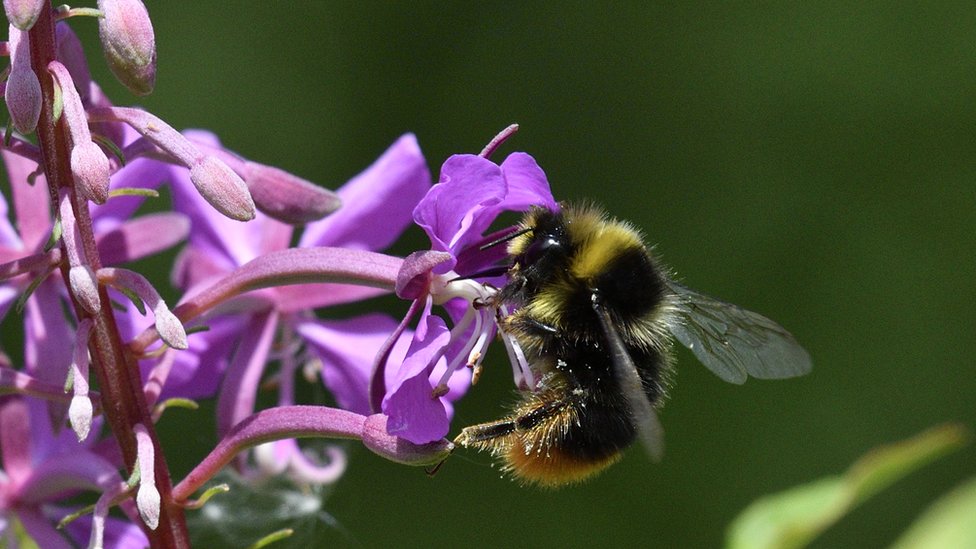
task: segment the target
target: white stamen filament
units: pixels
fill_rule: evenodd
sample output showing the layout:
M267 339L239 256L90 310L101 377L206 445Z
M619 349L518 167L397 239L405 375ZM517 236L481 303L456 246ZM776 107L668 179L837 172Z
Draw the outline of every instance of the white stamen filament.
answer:
M513 367L514 379L516 386L521 390L534 390L538 381L535 376L525 356L524 352L521 348L516 339L502 329L500 329L501 338ZM503 317L508 316L509 312L506 306L500 305L499 311Z
M451 346L462 337L471 323L476 317L475 312L473 307L468 307L460 321L451 329L449 341L432 356L429 365L435 365ZM448 365L434 389L433 394L434 398L442 396L447 393L447 382L456 368L456 364L457 356ZM458 356L464 355L463 350Z
M462 349L454 356L448 365L438 384L438 388L447 388L447 384L450 378L462 365L470 361L471 353L474 351L476 343L481 340L481 334L484 323L484 315L475 310L472 306L465 312L465 318L471 316L474 321L474 328L471 334L479 336L469 338ZM452 342L454 339L454 332L452 329ZM459 335L463 335L462 331Z
M447 384L453 374L464 364L473 367L484 359L491 329L486 328L491 321L492 311L488 308L477 307L474 303L489 303L496 291L472 279L459 279L454 271L438 276L443 284L431 285L441 289L432 296L435 304L443 304L455 298L462 298L469 304L463 316L451 331L451 337L447 344L431 359L431 364L436 364L448 349L464 336L473 321L474 328L463 348L452 358L433 391L433 397L444 396L449 390Z

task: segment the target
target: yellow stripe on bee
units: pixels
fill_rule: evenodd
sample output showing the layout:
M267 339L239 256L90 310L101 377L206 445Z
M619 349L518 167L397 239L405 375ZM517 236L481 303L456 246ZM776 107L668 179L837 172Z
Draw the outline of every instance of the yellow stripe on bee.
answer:
M570 269L571 276L585 281L589 281L606 272L607 267L618 257L637 248L642 250L644 246L637 231L628 225L620 222L604 222L598 229L587 234L587 238L583 239L573 259Z
M517 256L525 252L535 237L531 231L516 237L509 242L507 249L510 256ZM535 208L528 211L524 216L519 225L518 230L531 229L537 226L537 217L548 211L540 208Z
M525 306L527 316L544 324L561 329L566 313L565 309L569 304L568 298L573 294L573 288L566 280L553 280L541 289L538 295Z

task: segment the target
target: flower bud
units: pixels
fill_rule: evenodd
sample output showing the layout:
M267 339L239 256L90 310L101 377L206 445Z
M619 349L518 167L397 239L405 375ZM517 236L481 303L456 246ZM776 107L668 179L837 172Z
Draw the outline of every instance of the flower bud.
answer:
M249 221L255 217L255 206L247 187L239 175L223 162L213 156L206 156L190 167L190 179L200 193L214 208L227 217L240 221Z
M9 32L9 43L11 62L10 73L7 80L4 96L14 127L22 134L30 134L35 130L39 119L42 101L42 94L39 81L30 63L30 58L28 34L11 25Z
M15 27L20 30L25 31L29 30L35 23L41 11L48 3L46 0L3 0L4 8L8 21Z
M141 424L136 424L133 429L137 443L138 465L140 476L139 486L136 496L136 505L141 517L146 525L153 530L157 529L159 521L161 497L155 485L154 456L155 449L151 438L145 426Z
M53 60L47 67L61 88L64 119L72 138L72 147L70 155L70 166L77 188L82 195L98 204L104 203L108 196L110 180L110 164L104 153L92 140L84 107L69 71L63 64Z
M108 159L102 150L90 140L73 146L70 156L70 166L78 191L86 198L98 204L104 204L108 198L110 177L110 167Z
M250 161L245 161L242 174L257 208L267 215L286 223L298 225L318 220L332 213L340 207L341 202L336 194L281 169Z
M69 423L80 441L84 441L89 436L93 418L93 406L89 391L89 354L88 347L93 321L89 318L84 318L79 322L69 372L73 394L68 411Z
M100 300L98 291L98 287L95 275L90 266L86 265L74 265L69 270L69 285L73 294L81 306L89 313L94 314L98 312L100 308Z
M74 395L71 400L68 411L69 422L79 441L80 442L86 440L90 432L93 418L93 405L89 395Z
M97 272L98 280L103 283L134 294L153 311L156 329L163 341L172 348L179 349L188 349L187 337L185 329L179 319L170 310L159 294L147 279L134 271L118 268L102 268Z
M148 13L143 3L139 0L98 0L98 6L104 15L99 20L99 32L104 54L111 70L118 80L137 95L149 95L154 87L156 67L156 54L154 33Z

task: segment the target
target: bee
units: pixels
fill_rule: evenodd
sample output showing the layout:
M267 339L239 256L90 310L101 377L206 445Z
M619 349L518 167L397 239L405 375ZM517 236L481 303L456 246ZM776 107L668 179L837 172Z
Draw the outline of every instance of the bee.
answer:
M526 214L517 228L489 246L507 242L509 261L506 284L494 295L494 306L513 313L499 317L499 329L522 353L537 378L536 386L527 392L506 418L464 428L454 443L490 452L502 462L503 469L522 483L553 487L579 482L598 473L621 458L621 452L639 438L656 461L663 454L663 431L656 412L665 399L672 368L672 338L689 348L704 365L725 381L741 384L750 376L765 379L789 378L810 372L811 358L788 331L766 317L697 292L674 281L643 242L640 232L628 223L613 219L594 206L568 206L555 210L536 206Z

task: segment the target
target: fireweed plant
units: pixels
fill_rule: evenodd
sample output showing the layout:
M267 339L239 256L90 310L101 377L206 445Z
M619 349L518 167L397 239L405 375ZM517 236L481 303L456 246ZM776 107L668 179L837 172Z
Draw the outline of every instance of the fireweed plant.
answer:
M139 0L99 0L97 9L58 7L36 0L4 0L10 36L0 49L11 61L3 75L3 94L10 116L1 149L10 195L0 195L0 320L16 311L24 321L23 363L0 354L0 545L16 547L28 537L41 547L188 547L186 509L202 507L215 490L199 491L225 466L231 465L247 483L281 474L306 488L335 482L347 462L342 446L324 446L320 453L297 445L295 438L356 439L373 452L397 463L429 467L441 463L453 448L447 436L454 402L464 394L497 332L492 289L504 283L503 246L484 246L507 233L489 231L498 214L539 205L557 209L543 171L528 154L514 153L498 165L488 157L517 127L507 128L480 153L450 156L434 185L414 135L403 135L368 168L333 193L282 170L250 161L223 147L215 135L202 131L179 132L143 109L115 106L92 80L81 44L67 22L97 21L104 55L114 75L137 96L152 92L156 69L155 37L147 11ZM169 406L215 397L218 438L211 452L182 479L173 479L154 426ZM180 245L170 279L183 295L171 308L146 278L123 265ZM327 309L392 293L404 301L400 321L378 312L345 319L328 318ZM381 253L414 223L430 237L430 248L402 258ZM338 407L297 404L296 380L321 378ZM536 380L515 343L502 335L520 389L532 389ZM145 214L139 208L166 184L173 199L173 212ZM260 390L275 390L276 406L257 410Z

